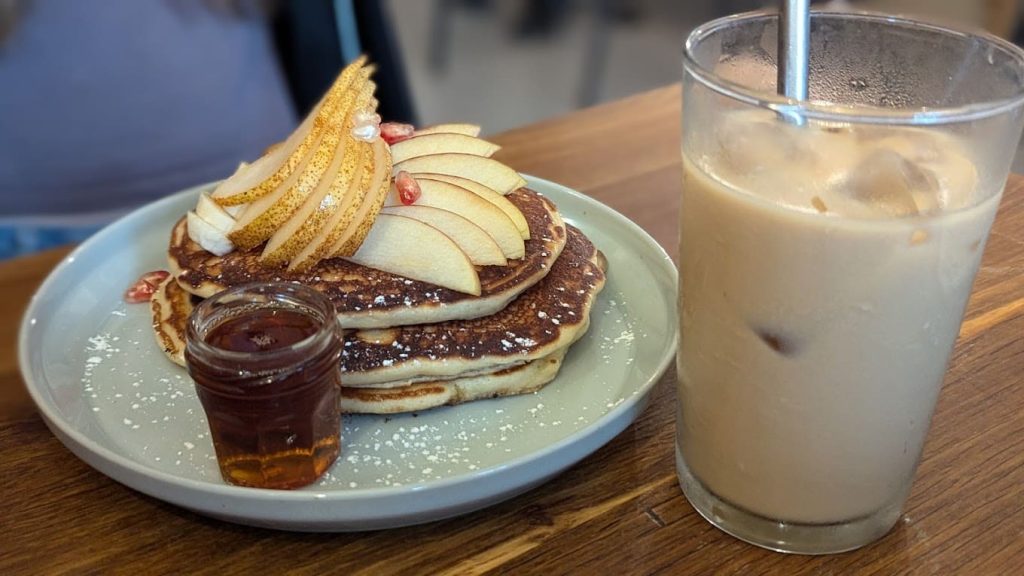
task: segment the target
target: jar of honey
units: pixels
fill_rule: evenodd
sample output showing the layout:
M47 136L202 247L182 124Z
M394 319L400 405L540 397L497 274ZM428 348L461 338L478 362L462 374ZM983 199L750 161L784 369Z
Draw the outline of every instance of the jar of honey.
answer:
M268 282L243 285L223 291L197 305L188 322L185 358L206 414L222 476L229 483L250 487L290 489L313 483L334 463L340 451L340 358L342 345L338 323L331 301L315 290L295 283Z

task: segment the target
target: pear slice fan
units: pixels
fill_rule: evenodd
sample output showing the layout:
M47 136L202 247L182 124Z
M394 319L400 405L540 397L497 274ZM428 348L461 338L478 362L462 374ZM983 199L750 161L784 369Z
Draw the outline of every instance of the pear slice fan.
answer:
M499 147L478 137L480 127L469 124L440 124L415 131L405 125L406 135L388 144L382 136L371 66L361 57L346 67L309 115L284 142L270 147L257 161L243 165L209 194L203 194L195 209L186 215L189 237L210 252L221 257L235 250L259 250L262 265L302 271L313 269L322 259L337 257L380 270L475 295L481 294L477 265L506 265L509 259L523 258L523 241L530 236L521 212L503 196L526 183L514 170L491 158ZM410 172L417 192L413 198L397 193L393 176L402 171Z

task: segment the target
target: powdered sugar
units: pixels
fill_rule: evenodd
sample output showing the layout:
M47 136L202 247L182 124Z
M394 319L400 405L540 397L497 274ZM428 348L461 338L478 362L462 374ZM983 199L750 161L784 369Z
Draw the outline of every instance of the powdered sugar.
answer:
M633 325L625 295L608 291L595 303L590 333L570 350L558 379L537 393L396 416L344 416L340 461L310 490L319 495L342 491L429 484L438 480L489 471L505 465L511 458L521 458L592 425L635 393L626 379L636 348L646 336L643 329ZM204 414L186 371L167 361L152 338L148 306L125 307L121 305L81 340L81 349L68 360L77 366L84 408L77 417L85 421L82 427L116 452L146 466L181 477L217 484L221 482ZM556 298L533 309L544 328L537 334L553 334L569 323L578 323L567 293L561 302ZM500 344L521 353L537 347L537 340L510 331L499 335ZM365 303L377 306L413 304L398 294L381 294ZM394 358L408 358L409 346L397 341L385 343ZM422 298L438 298L437 292L427 291Z

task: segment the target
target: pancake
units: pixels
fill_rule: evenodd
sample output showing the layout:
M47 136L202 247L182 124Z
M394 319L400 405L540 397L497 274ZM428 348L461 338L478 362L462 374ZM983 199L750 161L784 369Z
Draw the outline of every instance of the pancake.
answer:
M553 355L579 338L588 329L593 301L604 285L606 263L603 256L583 233L572 227L566 227L567 240L561 254L544 280L524 292L501 311L486 318L384 329L345 331L342 358L342 380L348 387L400 387L423 381L450 380L462 377L471 377L523 365ZM191 305L189 295L178 284L169 282L162 285L154 298L154 321L161 344L169 358L181 364L184 358L167 342L184 341L184 322ZM177 311L172 314L158 315L163 311Z
M382 388L370 388L342 387L340 405L344 413L356 413L390 414L408 412L416 412L447 405L455 405L467 402L535 392L553 380L560 369L566 350L561 349L545 357L512 367L503 368L493 372L448 380L432 381Z
M556 377L568 347L536 360L465 375L446 380L408 381L388 382L370 387L342 386L339 405L344 413L390 414L421 411L447 405L454 405L477 400L531 393L537 391ZM151 302L154 332L158 343L170 360L184 367L185 330L188 316L193 306L193 297L169 277L158 287Z
M475 374L469 374L448 380L436 380L420 382L390 382L363 388L342 386L339 405L344 413L391 414L421 411L447 405L454 405L477 400L531 393L540 389L556 377L567 349L563 348L545 357L524 363ZM170 277L161 283L151 301L154 332L161 348L174 363L185 366L184 354L186 322L192 307L192 297Z
M185 366L184 350L186 342L187 320L193 309L192 296L177 283L171 275L160 283L153 295L150 302L152 317L152 324L157 343L171 361L181 366Z
M582 232L567 225L567 241L564 249L546 277L499 312L485 318L383 329L345 331L342 360L343 380L346 386L382 388L404 386L412 383L479 375L532 362L565 349L587 330L593 301L604 285L606 263L603 256ZM192 308L191 294L169 279L159 286L152 300L153 320L158 343L172 361L184 366L183 352L186 319Z
M521 364L542 358L567 347L586 331L593 301L604 285L606 262L603 256L579 229L567 225L567 243L548 275L501 310L485 318L373 330L360 330L347 335L342 356L343 381L346 385L360 387L395 381L411 382L420 379L447 379Z
M420 411L481 400L533 393L556 378L569 345L582 336L590 325L589 308L593 298L603 285L603 258L577 229L569 228L569 243L559 260L565 269L577 273L567 278L556 262L556 267L545 281L520 296L522 310L541 311L546 299L540 296L565 293L572 284L571 279L589 278L590 289L577 296L578 306L566 306L568 298L558 302L561 309L546 320L573 319L582 314L583 321L552 324L556 329L542 328L534 334L544 334L551 338L531 344L522 336L512 339L520 347L514 350L503 344L501 358L494 354L478 357L474 360L456 357L441 359L435 357L426 364L410 358L404 347L386 346L394 349L398 364L384 360L374 374L378 377L402 375L409 372L402 366L418 366L435 375L416 374L407 379L369 382L349 370L345 370L340 400L341 410L346 413L391 414ZM171 361L183 367L186 323L197 298L184 290L173 278L167 278L158 288L151 303L157 342ZM463 322L454 321L439 325L398 329L403 332L423 327L425 334L437 334L440 341L450 341L455 334L478 333ZM346 357L367 357L365 347L383 345L380 339L368 341L368 331L347 332L345 339ZM495 323L495 330L511 329L510 316ZM468 369L455 375L451 368L462 365ZM466 351L463 346L449 346L449 352ZM435 366L446 367L445 374L436 374ZM394 341L402 341L397 333Z
M478 266L482 294L477 297L426 283L401 277L336 258L322 261L307 272L290 272L283 268L267 268L258 261L261 248L247 251L236 251L219 258L206 251L188 237L184 218L173 228L169 250L170 273L186 291L204 298L229 287L252 281L295 281L316 289L332 300L344 328L381 328L485 317L503 309L515 298L545 277L553 267L566 243L566 227L552 202L533 191L521 189L505 196L522 211L530 227L531 238L525 241L526 254L523 259L509 261L509 266Z

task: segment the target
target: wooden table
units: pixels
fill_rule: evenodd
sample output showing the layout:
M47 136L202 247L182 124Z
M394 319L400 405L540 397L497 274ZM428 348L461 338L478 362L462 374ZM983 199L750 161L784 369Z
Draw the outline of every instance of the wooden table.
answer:
M0 265L0 573L93 573L115 569L129 573L259 572L402 574L495 572L551 574L868 573L994 574L1016 572L1024 560L1024 178L1013 176L994 227L905 516L888 537L859 551L824 558L780 555L739 542L714 528L693 512L677 486L673 462L674 373L669 373L654 390L650 406L637 422L609 444L548 484L507 502L467 516L417 527L362 534L297 534L242 527L200 517L127 489L76 460L48 431L23 390L15 359L16 325L30 294L65 251L55 251ZM674 254L680 177L679 144L680 91L677 85L499 135L504 160L522 171L558 181L594 196L636 221Z

